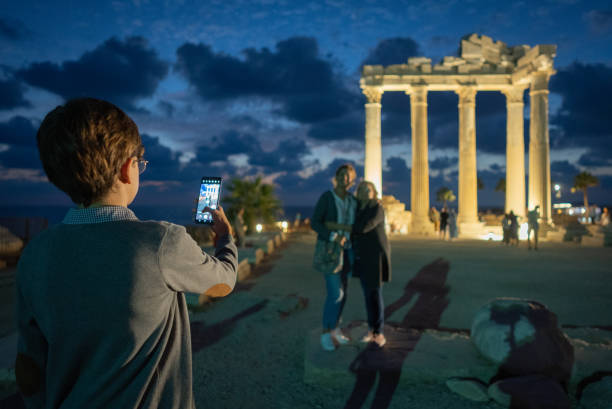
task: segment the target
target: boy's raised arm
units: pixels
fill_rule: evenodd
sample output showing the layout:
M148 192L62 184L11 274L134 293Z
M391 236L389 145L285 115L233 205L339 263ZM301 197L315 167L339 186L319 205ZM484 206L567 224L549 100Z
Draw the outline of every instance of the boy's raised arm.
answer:
M234 287L237 276L238 257L237 249L232 240L230 229L224 214L220 211L212 211L215 222L213 228L217 235L215 257L210 256L202 251L183 226L170 225L162 241L159 257L159 265L162 273L169 287L178 292L188 292L204 294L217 297L229 294Z

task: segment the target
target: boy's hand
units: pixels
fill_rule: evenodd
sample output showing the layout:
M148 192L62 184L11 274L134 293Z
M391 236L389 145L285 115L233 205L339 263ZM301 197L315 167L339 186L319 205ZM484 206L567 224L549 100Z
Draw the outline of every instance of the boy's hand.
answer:
M202 212L207 212L211 213L213 221L212 229L217 237L221 237L231 233L231 226L224 212L222 207L219 205L217 209L213 209L207 206Z

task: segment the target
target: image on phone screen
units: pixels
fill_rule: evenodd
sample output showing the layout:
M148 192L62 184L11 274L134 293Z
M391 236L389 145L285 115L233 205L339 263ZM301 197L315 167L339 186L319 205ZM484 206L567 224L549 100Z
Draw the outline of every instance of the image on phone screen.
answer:
M203 177L201 181L198 200L195 217L195 222L203 224L213 224L212 214L208 212L203 212L203 208L209 207L216 210L219 201L222 177Z

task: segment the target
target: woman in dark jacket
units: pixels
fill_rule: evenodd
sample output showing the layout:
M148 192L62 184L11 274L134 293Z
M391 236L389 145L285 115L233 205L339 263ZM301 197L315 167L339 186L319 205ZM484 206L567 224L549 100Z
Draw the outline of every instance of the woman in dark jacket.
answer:
M351 240L355 257L353 269L353 276L360 278L365 299L368 320L369 332L364 338L363 342L375 342L380 348L387 342L383 334L384 316L384 304L382 294L382 283L390 281L391 277L390 248L385 231L385 216L383 206L377 199L377 192L375 186L370 182L364 181L359 184L357 191L358 206L352 230Z

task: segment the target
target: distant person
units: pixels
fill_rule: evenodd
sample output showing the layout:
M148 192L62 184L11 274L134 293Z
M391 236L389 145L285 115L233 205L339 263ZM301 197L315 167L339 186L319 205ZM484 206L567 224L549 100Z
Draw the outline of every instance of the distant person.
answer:
M457 219L457 215L454 209L451 209L449 212L448 224L449 228L449 237L451 240L458 237Z
M446 235L447 231L449 214L446 207L443 207L440 213L440 238L444 240L446 239Z
M315 249L315 263L318 256L328 248L330 243L335 241L340 247L339 263L333 266L330 271L322 271L326 286L327 295L323 311L323 329L321 337L321 346L325 351L334 351L337 343L341 345L350 342L338 327L346 299L348 286L348 278L351 272L353 256L350 235L355 218L357 203L356 199L349 191L356 178L356 172L351 164L344 164L337 169L334 180L335 184L334 188L323 193L316 204L311 223L312 228L317 234L317 241Z
M511 225L510 216L507 212L502 219L502 223L501 221L502 226L503 238L502 240L504 244L508 245L510 244L511 230Z
M351 238L355 256L353 276L360 278L364 295L369 331L362 341L375 343L379 347L383 347L387 343L383 333L384 319L384 305L382 293L382 283L390 281L391 275L390 248L385 231L385 215L383 207L377 198L378 194L375 187L371 182L364 181L359 184L357 191L358 206L353 226Z
M240 207L236 213L233 222L233 227L236 246L240 248L245 245L245 237L246 233L245 232L244 219L243 214L244 216L244 208Z
M17 297L18 352L15 367L16 381L27 407L65 408L194 408L192 385L192 352L189 317L184 292L203 293L213 296L224 296L231 292L236 281L237 250L231 238L230 225L221 207L204 209L213 216L217 244L214 258L203 252L182 226L166 222L140 221L127 206L133 202L139 187L139 175L145 169L144 150L136 124L121 110L108 102L88 98L69 101L51 111L44 119L37 134L38 149L43 167L50 181L69 196L77 206L68 211L62 223L47 229L30 242L20 258L16 279Z
M435 206L432 206L429 213L430 220L434 225L434 229L436 233L439 231L440 225L440 214L437 210Z
M302 213L298 212L295 217L294 223L294 227L297 228L301 227L300 226L301 220L301 214Z
M609 225L610 221L610 214L607 207L604 207L602 213L600 220L601 225L604 226L604 227Z
M538 248L538 241L539 219L540 216L539 211L540 206L536 205L534 209L528 212L528 232L527 237L528 245L528 249L531 250L531 233L533 230L534 242L535 246L534 247L536 251Z
M517 246L519 245L519 233L520 227L517 215L516 216L512 210L511 210L509 214L510 224L510 244Z

